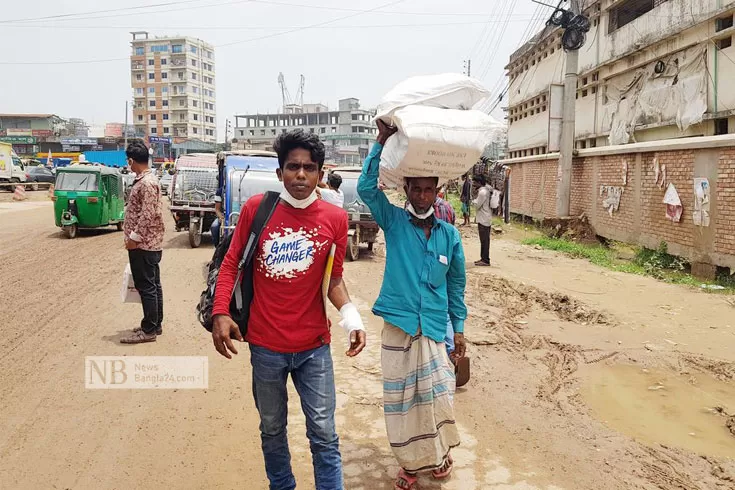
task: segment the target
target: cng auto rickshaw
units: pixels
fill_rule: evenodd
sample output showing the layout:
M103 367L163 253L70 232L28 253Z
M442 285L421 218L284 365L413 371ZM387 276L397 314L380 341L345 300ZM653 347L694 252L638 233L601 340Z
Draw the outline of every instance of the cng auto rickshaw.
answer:
M65 235L69 238L76 238L79 229L97 228L115 225L118 230L122 230L124 217L124 189L122 177L117 170L100 165L81 164L57 169L53 200L56 226L61 227Z

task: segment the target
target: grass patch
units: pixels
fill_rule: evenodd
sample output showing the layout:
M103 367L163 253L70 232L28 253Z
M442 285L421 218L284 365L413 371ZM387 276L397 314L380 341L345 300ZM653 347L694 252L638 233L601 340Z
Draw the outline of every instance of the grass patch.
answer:
M632 259L622 258L625 251L630 252L629 245L612 243L611 246L582 244L561 238L554 238L543 236L523 240L522 244L535 246L559 252L574 258L585 259L598 266L616 271L652 277L665 282L700 288L703 284L720 286L726 289L718 291L729 293L735 293L735 277L722 272L718 276L715 281L704 281L694 278L690 273L690 267L686 260L668 253L666 243L662 242L658 249L638 248L633 249L634 255Z

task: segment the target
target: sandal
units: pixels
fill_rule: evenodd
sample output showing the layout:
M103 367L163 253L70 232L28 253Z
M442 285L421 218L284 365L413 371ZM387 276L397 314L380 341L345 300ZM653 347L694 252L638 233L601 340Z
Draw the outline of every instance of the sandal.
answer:
M394 490L413 490L417 482L417 478L416 474L412 474L407 472L402 468L401 468L396 479L394 486Z
M436 479L440 480L445 479L450 476L453 468L453 459L448 454L441 467L437 469L432 471L432 476Z

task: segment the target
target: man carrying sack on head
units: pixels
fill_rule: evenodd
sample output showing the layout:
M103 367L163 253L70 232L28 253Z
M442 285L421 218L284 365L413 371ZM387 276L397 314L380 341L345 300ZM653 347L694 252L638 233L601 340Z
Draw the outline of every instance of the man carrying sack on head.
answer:
M448 358L444 343L448 315L453 326L455 346L453 358L464 358L466 345L463 333L467 310L464 300L465 284L465 261L460 235L455 227L434 217L434 205L438 192L438 177L406 178L405 188L408 204L405 210L391 204L378 185L380 158L385 143L396 130L379 119L377 140L365 162L358 184L358 193L370 209L376 221L384 231L387 251L384 278L380 293L372 312L384 319L381 359L384 385L384 411L389 442L401 468L395 483L397 490L409 490L415 487L418 472L430 471L435 479L444 479L450 475L454 464L449 451L460 443L455 421L452 398L455 384L454 370Z

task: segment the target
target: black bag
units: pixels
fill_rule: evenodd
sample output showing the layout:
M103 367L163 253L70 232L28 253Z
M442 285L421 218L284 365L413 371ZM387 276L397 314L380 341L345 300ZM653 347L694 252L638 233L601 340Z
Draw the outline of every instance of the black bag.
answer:
M229 308L230 314L239 327L244 339L247 332L247 326L250 313L250 306L253 296L253 258L263 229L272 215L279 200L279 193L270 191L265 193L252 222L249 236L243 250L243 255L238 264L238 268ZM213 307L216 284L220 268L229 248L234 233L230 233L223 238L216 249L209 265L207 280L207 288L201 293L199 302L196 308L198 320L207 331L211 332L213 328Z

